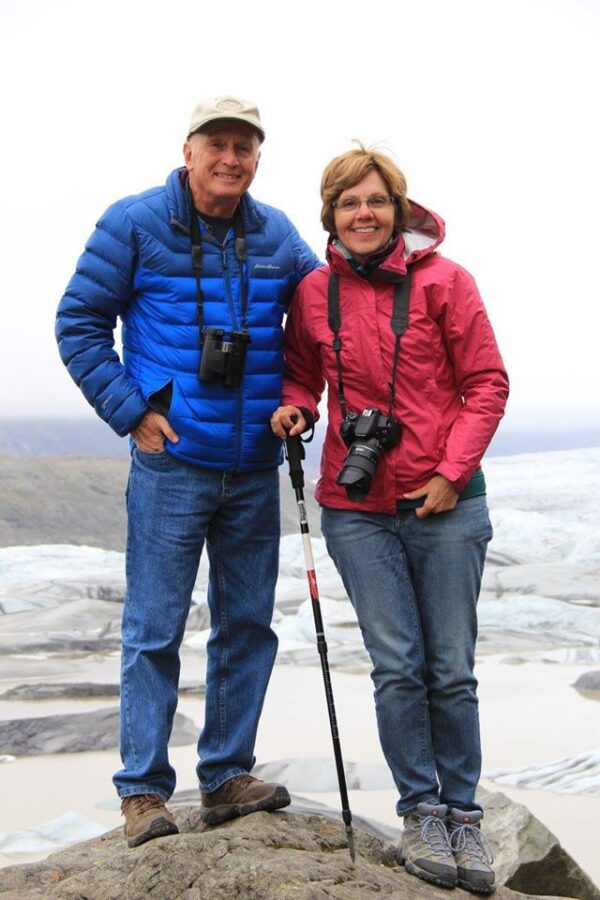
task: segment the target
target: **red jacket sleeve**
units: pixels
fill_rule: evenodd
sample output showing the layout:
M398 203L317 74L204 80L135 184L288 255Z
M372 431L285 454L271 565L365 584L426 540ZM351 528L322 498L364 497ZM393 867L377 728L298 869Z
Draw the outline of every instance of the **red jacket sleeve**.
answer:
M473 278L462 267L456 266L454 276L445 286L438 286L432 311L436 316L445 341L446 349L454 371L457 388L462 398L463 406L453 424L447 439L443 458L436 471L450 480L460 494L478 467L503 415L509 390L508 378L489 319Z
M317 421L319 416L317 407L323 393L325 382L318 346L306 328L303 313L303 289L301 284L294 294L286 321L284 340L284 358L285 362L282 395L282 404L306 407Z

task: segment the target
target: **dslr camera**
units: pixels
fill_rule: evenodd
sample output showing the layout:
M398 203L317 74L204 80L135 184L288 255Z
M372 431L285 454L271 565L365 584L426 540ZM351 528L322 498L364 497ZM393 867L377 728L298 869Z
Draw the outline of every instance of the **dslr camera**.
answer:
M345 443L350 449L336 480L338 484L343 485L350 500L360 502L364 500L370 489L377 464L383 452L397 445L401 436L401 424L391 416L384 416L378 408L367 408L361 414L353 412L347 413L340 426L340 434Z
M232 331L228 339L223 329L207 327L203 331L202 352L198 379L203 382L213 382L220 379L227 387L237 387L241 382L244 369L247 345L251 339L248 332Z

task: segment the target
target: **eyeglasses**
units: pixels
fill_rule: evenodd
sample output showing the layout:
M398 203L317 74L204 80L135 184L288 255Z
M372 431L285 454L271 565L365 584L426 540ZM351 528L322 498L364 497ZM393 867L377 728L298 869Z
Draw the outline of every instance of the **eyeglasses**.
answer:
M364 199L356 197L347 197L341 200L334 201L332 206L343 212L356 212L364 202L370 210L376 211L385 209L389 205L395 203L394 198L383 195L373 195Z

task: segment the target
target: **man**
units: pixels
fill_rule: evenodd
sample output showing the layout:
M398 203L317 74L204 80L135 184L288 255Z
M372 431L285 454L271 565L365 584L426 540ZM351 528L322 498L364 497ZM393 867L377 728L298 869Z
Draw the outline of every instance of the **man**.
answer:
M165 185L117 202L101 217L59 305L56 330L62 360L96 412L120 435L131 435L133 450L127 494L128 529L121 679L121 769L112 779L121 798L128 846L136 846L154 837L178 832L166 803L175 788L175 774L166 752L177 702L179 652L203 546L206 540L210 566L208 597L212 626L207 648L205 724L198 741L198 772L205 823L217 824L238 815L284 807L291 801L284 786L264 783L250 776L257 727L278 644L271 624L278 565L279 517L278 474L282 442L269 431L269 415L279 403L282 367L282 319L297 282L320 263L283 213L253 200L247 192L257 169L264 132L256 106L235 97L205 99L195 108L183 150L185 167L172 172ZM123 363L113 348L117 316L123 321Z

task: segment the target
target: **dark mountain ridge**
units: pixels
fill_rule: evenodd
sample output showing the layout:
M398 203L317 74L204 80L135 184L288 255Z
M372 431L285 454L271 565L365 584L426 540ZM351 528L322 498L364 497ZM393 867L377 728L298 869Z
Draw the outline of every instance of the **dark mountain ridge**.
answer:
M116 435L108 426L94 415L68 418L33 417L29 418L0 418L0 455L14 456L19 458L79 456L88 456L127 459L129 455L129 441ZM509 455L519 453L583 448L600 445L600 428L587 428L534 431L507 430L502 424L488 451L487 456ZM318 422L314 441L307 445L307 468L316 474L324 431L324 422Z
M129 466L128 459L66 456L17 458L10 456L0 456L0 546L10 546L65 543L100 547L104 549L124 551L126 534L125 495ZM286 471L281 467L281 517L283 534L292 533L299 528L295 498ZM312 499L312 487L309 483L304 490L308 505L311 533L320 534L318 509Z

